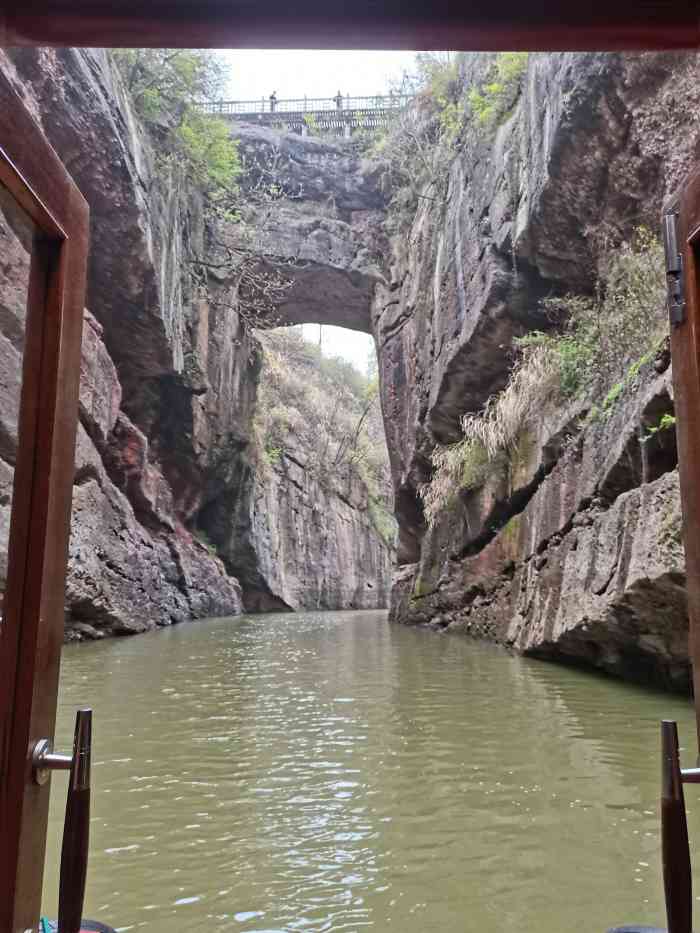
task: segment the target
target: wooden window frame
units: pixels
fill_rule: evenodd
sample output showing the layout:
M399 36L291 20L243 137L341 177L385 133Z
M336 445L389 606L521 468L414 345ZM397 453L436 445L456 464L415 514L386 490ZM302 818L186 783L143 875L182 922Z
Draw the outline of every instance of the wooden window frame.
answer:
M33 223L35 231L30 266L19 417L19 435L9 541L7 581L0 632L0 908L0 931L34 929L40 908L50 785L40 786L33 782L30 752L38 738L53 738L60 658L64 626L64 599L77 422L81 344L89 231L89 207L14 88L0 78L0 182Z
M700 43L700 19L697 0L592 0L582 5L559 0L541 0L528 6L520 0L431 0L356 0L352 4L337 0L301 0L292 6L285 0L252 3L242 0L40 0L4 1L0 0L0 45L217 48L436 49L552 51L697 48Z
M677 421L678 457L683 519L683 537L686 561L686 579L689 621L689 654L692 665L698 740L700 750L700 170L696 170L684 184L682 190L667 206L665 212L678 215L676 225L679 249L683 262L684 305L681 320L671 325L671 348L674 394L674 408Z

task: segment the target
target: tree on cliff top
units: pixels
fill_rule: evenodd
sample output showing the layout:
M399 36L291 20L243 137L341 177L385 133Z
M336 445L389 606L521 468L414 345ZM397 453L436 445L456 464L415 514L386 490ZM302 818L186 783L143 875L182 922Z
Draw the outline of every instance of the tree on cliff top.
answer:
M241 169L237 143L231 139L229 127L224 121L203 112L200 106L202 102L221 96L228 68L214 53L203 50L161 49L115 49L112 55L137 111L159 143L158 149L169 157L183 157L185 169L194 182L213 193L234 188Z

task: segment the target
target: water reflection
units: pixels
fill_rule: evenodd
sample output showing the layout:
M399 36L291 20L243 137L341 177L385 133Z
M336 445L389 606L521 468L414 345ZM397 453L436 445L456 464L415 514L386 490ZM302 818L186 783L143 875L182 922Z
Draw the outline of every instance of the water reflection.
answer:
M663 917L658 856L658 720L673 715L690 740L692 712L687 702L552 665L525 661L485 645L387 625L381 612L272 616L201 623L116 642L68 647L64 657L60 733L63 744L69 741L74 707L88 700L95 706L96 785L88 911L124 929L148 926L150 930L353 931L364 929L519 931L603 930L615 921L659 922ZM57 843L54 839L46 886L47 908L55 909ZM61 799L53 799L52 833L58 838Z

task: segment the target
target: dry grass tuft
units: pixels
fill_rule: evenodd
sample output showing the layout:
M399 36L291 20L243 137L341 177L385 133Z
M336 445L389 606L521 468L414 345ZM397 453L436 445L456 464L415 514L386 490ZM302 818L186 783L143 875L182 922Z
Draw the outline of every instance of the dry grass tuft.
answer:
M646 228L637 228L632 239L602 252L612 257L599 275L593 295L567 295L542 302L556 329L549 332L533 332L516 342L523 352L504 390L489 399L481 413L467 413L462 419L463 439L452 445L436 448L433 453L434 473L430 483L425 484L421 492L428 524L434 524L441 510L454 504L458 491L481 487L488 475L502 468L514 451L523 430L539 420L545 407L577 396L600 402L606 412L636 377L642 364L651 358L666 330L664 307L665 287L662 250L658 239Z
M558 371L556 361L546 346L535 346L527 349L515 366L505 390L489 399L483 411L477 414L466 414L462 419L463 439L452 445L436 448L433 454L434 475L431 482L423 486L421 493L428 522L432 526L442 509L453 501L457 489L467 490L477 488L483 484L489 473L515 449L523 429L537 420L541 415L543 405L557 396L559 387Z

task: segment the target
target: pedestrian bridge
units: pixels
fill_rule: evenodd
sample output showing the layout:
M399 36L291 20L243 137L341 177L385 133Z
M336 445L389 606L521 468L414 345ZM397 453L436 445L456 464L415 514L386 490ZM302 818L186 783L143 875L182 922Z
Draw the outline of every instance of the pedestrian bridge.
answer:
M415 95L401 94L392 94L370 97L352 97L339 94L332 98L316 98L278 99L275 94L255 101L212 101L202 105L203 111L230 121L253 123L311 136L318 132L349 136L357 129L373 130L387 125L391 118L410 104Z

